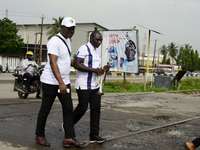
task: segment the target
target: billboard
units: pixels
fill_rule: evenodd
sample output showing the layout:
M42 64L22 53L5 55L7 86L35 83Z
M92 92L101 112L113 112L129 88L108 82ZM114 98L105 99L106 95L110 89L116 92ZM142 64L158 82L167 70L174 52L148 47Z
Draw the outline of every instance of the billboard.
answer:
M108 62L111 66L110 71L120 72L137 73L138 71L138 47L137 42L138 44L137 37L137 31L135 30L113 30L109 31L100 31L103 37L102 46L101 44L102 53L101 51L102 61L102 66L107 64Z

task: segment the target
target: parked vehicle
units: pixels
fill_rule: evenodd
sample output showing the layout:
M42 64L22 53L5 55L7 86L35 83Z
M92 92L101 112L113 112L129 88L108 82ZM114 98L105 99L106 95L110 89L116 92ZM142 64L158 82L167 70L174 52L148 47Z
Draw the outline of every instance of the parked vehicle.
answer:
M187 76L191 76L191 72L189 71L188 71L184 74Z
M138 73L135 73L135 75L143 74L144 75L146 71L146 69L140 68L139 67Z
M165 72L163 69L153 69L148 73L152 73L153 75L157 75L155 74L159 75L163 74L164 76Z
M193 71L192 73L191 71L191 76L196 76L197 77L200 73L200 71Z
M28 93L25 92L25 88L26 82L27 80L23 78L22 73L21 75L22 70L22 66L18 66L17 68L16 66L15 73L13 75L15 78L14 87L14 91L17 91L18 93L19 98L24 99L26 99L27 98L29 94L36 93L38 91L40 91L40 95L42 95L42 91L40 79L41 73L42 75L43 68L39 68L37 73L36 71L35 74L34 72L32 79L33 79L30 84L30 89L28 89Z
M166 71L164 75L169 76L176 76L177 72L173 70L171 71Z

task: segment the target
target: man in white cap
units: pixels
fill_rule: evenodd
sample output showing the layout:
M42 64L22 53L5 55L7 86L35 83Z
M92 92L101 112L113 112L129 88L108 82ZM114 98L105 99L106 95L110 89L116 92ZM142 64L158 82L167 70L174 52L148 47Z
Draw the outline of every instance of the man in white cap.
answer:
M40 144L44 146L50 146L50 144L45 138L45 127L47 118L52 106L57 95L62 106L64 126L65 132L65 139L63 142L63 148L70 147L79 147L85 143L76 142L75 137L73 118L73 107L71 95L71 90L69 76L70 66L72 65L70 57L71 53L71 48L70 39L74 33L76 24L74 19L70 17L67 17L62 20L60 32L55 36L51 38L47 44L47 57L48 61L45 67L41 77L43 95L42 96L42 102L40 110L38 116L36 130L36 136L35 141Z

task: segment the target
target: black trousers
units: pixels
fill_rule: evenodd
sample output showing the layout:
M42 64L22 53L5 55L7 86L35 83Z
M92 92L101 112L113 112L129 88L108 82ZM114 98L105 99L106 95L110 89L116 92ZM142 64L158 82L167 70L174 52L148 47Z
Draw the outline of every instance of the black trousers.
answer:
M57 85L51 85L43 83L42 84L43 95L42 98L42 102L40 110L38 116L36 130L36 135L41 137L45 136L45 127L47 118L51 109L56 96L58 96L62 106L63 115L63 119L65 134L65 139L67 139L75 137L75 134L73 120L73 107L71 95L71 89L70 84L66 85L70 90L70 93L66 94L62 94L58 93L59 86Z
M196 139L192 141L195 146L195 147L199 147L200 145L200 137L198 138L196 138Z
M101 100L101 95L97 95L96 93L97 93L99 89L91 90L82 90L78 89L77 91L79 104L77 106L74 111L74 115L73 113L74 119L74 124L75 124L80 120L87 110L88 106L88 103L90 103L90 137L91 137L99 135L99 126L100 118Z
M29 89L30 85L33 80L38 80L40 83L40 77L38 76L33 76L29 74L31 73L26 73L23 75L24 76L22 77L27 79L26 83L25 87L26 85L27 91Z
M30 84L32 77L30 74L31 73L26 73L23 75L24 76L22 77L27 79L26 83L25 87L26 85L27 91L29 89L30 85Z

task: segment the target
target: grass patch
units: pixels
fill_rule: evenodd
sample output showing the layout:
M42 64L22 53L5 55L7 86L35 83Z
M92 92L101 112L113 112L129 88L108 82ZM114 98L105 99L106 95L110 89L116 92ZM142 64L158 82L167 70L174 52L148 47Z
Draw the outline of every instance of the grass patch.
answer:
M152 87L151 89L151 84L149 81L146 86L146 90L144 90L144 83L140 82L141 83L131 83L126 81L125 84L125 89L124 86L124 82L122 81L116 81L108 82L106 81L103 88L103 93L129 93L146 92L152 92L150 91L157 92L161 92L174 91L178 91L176 87L171 86L171 90L169 90L163 87L161 88L157 88L154 86L154 82ZM191 90L200 89L200 79L196 79L190 78L189 79L185 79L181 80L181 86L180 90ZM73 87L72 92L76 92L76 91Z

